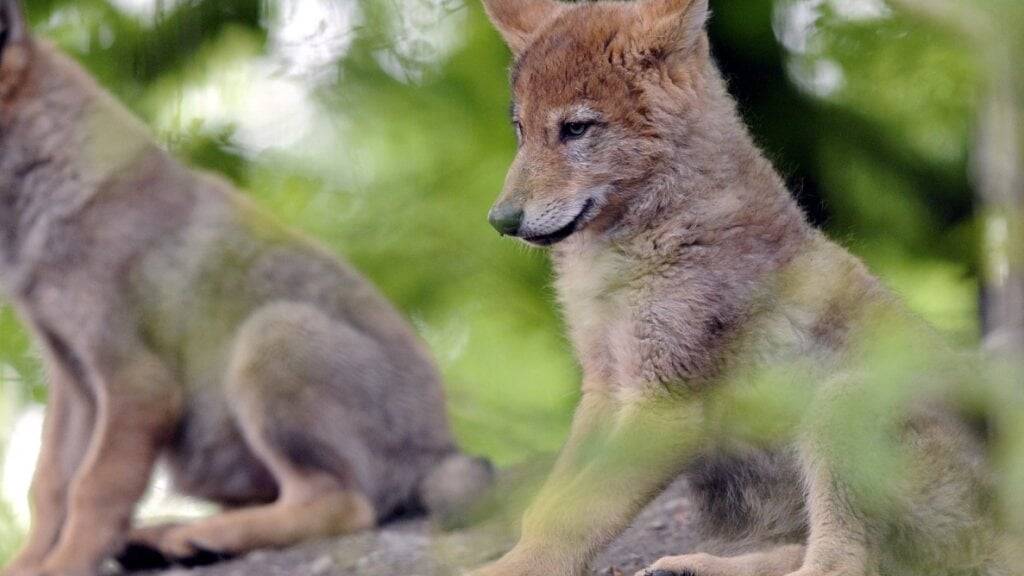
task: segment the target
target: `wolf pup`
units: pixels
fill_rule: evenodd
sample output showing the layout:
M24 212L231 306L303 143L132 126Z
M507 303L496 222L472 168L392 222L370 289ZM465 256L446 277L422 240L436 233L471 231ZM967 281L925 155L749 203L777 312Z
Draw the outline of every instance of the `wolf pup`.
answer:
M705 24L709 14L708 0L652 0L563 3L553 0L484 0L487 13L515 55L511 69L512 117L519 150L489 221L501 233L551 250L557 290L583 374L582 395L569 440L547 483L523 518L519 544L501 560L478 571L476 576L574 576L672 477L689 473L706 535L779 544L726 558L702 554L661 559L651 570L659 575L734 576L863 576L877 573L912 574L900 567L913 551L930 567L923 574L999 574L984 502L989 480L980 435L941 406L913 411L893 441L906 452L914 475L881 505L843 475L851 458L831 431L834 404L859 396L857 351L876 322L888 333L928 334L857 260L811 227L769 162L752 142L711 56ZM763 369L778 365L802 368L815 386L806 420L783 446L719 447L709 438L722 414L714 410L716 394L741 387ZM879 422L858 422L854 430L873 429ZM908 544L895 553L888 543Z
M88 576L129 541L144 543L175 559L206 551L230 554L366 529L400 509L419 506L434 511L456 505L489 481L487 464L460 454L450 434L439 372L413 330L367 281L322 249L270 221L225 182L184 168L152 141L147 131L75 64L29 33L17 0L0 0L0 279L9 298L41 349L51 386L41 454L32 487L33 523L26 547L4 572L5 576ZM164 456L180 491L226 505L231 510L196 523L152 528L129 534L134 506L146 490L155 461Z

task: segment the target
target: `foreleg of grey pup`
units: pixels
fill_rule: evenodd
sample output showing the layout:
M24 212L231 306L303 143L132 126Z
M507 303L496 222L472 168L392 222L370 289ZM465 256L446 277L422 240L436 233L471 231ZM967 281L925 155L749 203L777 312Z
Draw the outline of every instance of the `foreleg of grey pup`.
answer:
M32 523L25 545L4 571L5 576L16 576L38 570L57 542L67 514L68 492L72 479L87 449L87 443L93 429L95 417L94 399L90 397L86 383L79 381L72 366L57 353L44 348L44 355L49 387L49 398L42 437L42 444L31 488Z
M351 379L372 379L389 360L378 351L377 344L312 307L299 304L270 305L254 315L241 330L235 346L226 391L235 418L248 446L274 476L279 488L278 500L270 504L235 509L194 523L140 531L141 544L154 547L171 559L189 558L211 552L224 555L242 554L256 549L285 547L309 539L330 537L374 527L378 515L360 480L370 458L356 433L348 433L349 420L368 416L346 412L345 395L359 395L365 388ZM387 382L374 381L379 388Z
M170 433L178 415L180 391L171 375L157 359L143 350L122 351L117 360L97 358L89 360L90 370L89 377L97 389L96 422L86 455L70 486L67 517L55 547L46 558L41 569L27 572L33 576L90 576L96 573L102 561L118 550L129 528L135 506L147 487L157 454Z

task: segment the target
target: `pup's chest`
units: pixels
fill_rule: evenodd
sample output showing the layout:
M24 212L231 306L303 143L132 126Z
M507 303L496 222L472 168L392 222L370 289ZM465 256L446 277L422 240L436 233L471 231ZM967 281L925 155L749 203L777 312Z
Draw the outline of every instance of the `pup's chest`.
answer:
M615 253L584 253L562 262L557 267L558 274L556 285L571 339L584 373L584 381L612 387L627 385L635 371L637 349L635 323L636 319L635 306L637 291L630 283L631 272L623 259Z

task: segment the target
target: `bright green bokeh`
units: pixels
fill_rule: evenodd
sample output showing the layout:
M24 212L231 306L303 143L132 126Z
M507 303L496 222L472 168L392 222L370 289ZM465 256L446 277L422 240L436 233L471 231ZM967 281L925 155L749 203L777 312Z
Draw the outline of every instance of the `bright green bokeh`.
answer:
M488 24L477 0L314 0L290 1L226 0L164 1L164 13L145 12L156 0L32 0L30 10L39 31L71 53L150 125L159 139L189 163L225 174L280 219L318 239L366 273L412 320L436 353L447 379L454 426L463 445L506 466L558 449L578 395L578 371L563 332L544 255L498 237L485 222L488 207L498 193L516 145L507 118L507 51ZM978 229L968 170L983 70L963 41L946 30L872 0L853 2L882 9L865 14L836 9L840 0L720 0L711 27L715 49L755 133L816 218L837 240L864 257L917 312L968 345L978 339ZM0 387L5 402L44 398L37 362L8 309L0 314ZM317 65L290 67L283 63L279 23L311 7L326 7L326 24L350 21L324 42L325 28L298 22L288 48L305 47ZM792 9L816 16L802 30L791 21ZM6 523L0 509L0 558L6 551ZM1008 14L1016 0L1005 0Z

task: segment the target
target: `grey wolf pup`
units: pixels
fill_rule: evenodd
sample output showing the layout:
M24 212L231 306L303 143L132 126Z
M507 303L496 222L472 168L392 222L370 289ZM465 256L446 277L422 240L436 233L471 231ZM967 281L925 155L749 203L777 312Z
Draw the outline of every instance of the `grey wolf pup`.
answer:
M520 148L489 220L499 232L551 250L557 291L583 373L582 396L569 440L545 487L524 517L519 545L476 576L574 576L671 478L688 473L695 492L698 523L710 541L771 543L745 553L699 554L661 559L650 569L659 575L734 576L861 576L877 574L1007 574L988 506L990 481L984 442L937 385L928 384L928 399L906 403L907 412L860 420L852 406L872 405L875 373L862 363L877 335L919 352L941 346L941 340L919 322L852 256L812 228L768 161L752 141L710 53L705 24L710 12L707 0L653 0L562 3L555 0L484 0L487 13L514 53L511 75L513 120ZM789 378L815 383L793 432L768 445L714 437L730 414L718 400L757 386L765 374L784 367ZM847 445L843 430L892 431L879 436L895 444L907 471L879 470L895 479L880 492L867 489L861 478L871 458ZM913 378L938 382L954 373L924 369Z
M146 545L171 558L186 558L203 551L230 554L366 529L399 510L420 506L436 512L459 504L489 482L488 465L459 453L449 430L441 381L430 355L410 326L368 282L327 252L272 222L222 180L184 168L154 143L147 131L73 62L29 33L17 0L0 0L0 282L42 353L51 388L42 448L32 488L33 521L26 546L4 572L5 576L88 576L131 541ZM180 491L222 504L229 510L200 522L130 531L134 507L146 489L157 458L164 458Z

